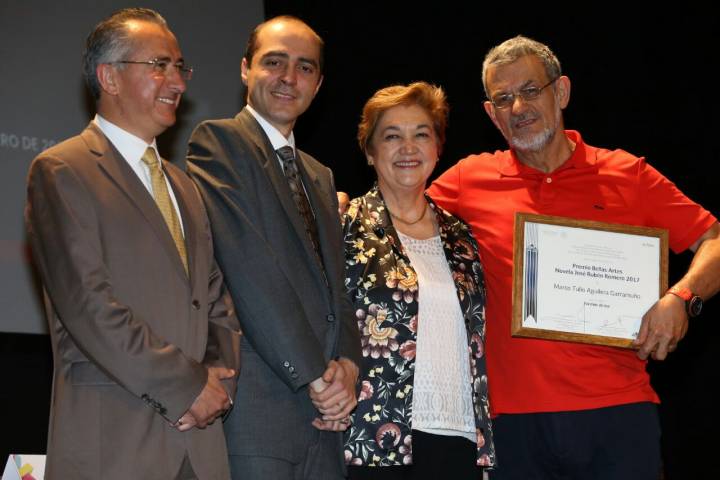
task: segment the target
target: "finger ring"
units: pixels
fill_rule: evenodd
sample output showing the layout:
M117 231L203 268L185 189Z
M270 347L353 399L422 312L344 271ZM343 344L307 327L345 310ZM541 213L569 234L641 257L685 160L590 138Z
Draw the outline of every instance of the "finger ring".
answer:
M347 417L340 420L339 421L340 423L345 424L349 424L350 422L350 417Z

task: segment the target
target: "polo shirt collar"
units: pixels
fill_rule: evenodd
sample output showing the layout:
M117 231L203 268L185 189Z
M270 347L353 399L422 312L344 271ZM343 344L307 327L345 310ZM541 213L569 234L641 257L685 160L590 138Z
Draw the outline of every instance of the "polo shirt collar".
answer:
M570 158L553 173L572 168L576 169L594 167L597 160L594 149L588 149L579 132L572 130L565 130L566 136L575 144L575 148ZM521 176L531 174L540 174L545 175L545 173L531 167L525 165L518 160L514 150L508 150L501 153L504 153L498 156L498 163L497 167L500 174L504 176Z

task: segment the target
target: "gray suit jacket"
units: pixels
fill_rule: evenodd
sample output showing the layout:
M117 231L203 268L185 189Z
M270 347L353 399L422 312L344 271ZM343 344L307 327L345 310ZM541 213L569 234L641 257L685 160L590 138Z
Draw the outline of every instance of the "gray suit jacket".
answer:
M54 376L46 474L48 479L169 479L175 476L186 453L200 479L225 479L229 477L222 427L219 421L206 429L182 433L169 426L186 412L207 381L206 366L219 365L239 369L239 327L221 274L214 261L208 220L198 193L183 172L165 161L163 165L179 204L186 238L189 266L188 279L168 229L150 193L97 126L91 123L83 133L47 150L34 160L29 172L26 222L36 265L42 279L54 357ZM234 388L234 380L225 387Z
M324 270L318 261L290 193L287 182L271 144L259 124L247 110L243 110L235 118L202 122L191 136L188 157L189 172L199 187L211 220L216 257L225 275L244 334L242 343L243 370L239 379L235 407L225 425L229 454L234 455L263 455L299 462L306 456L309 445L318 442L318 432L310 423L318 414L308 397L307 384L322 375L329 360L339 355L360 363L360 342L355 320L343 287L344 271L342 236L337 210L337 199L331 171L310 156L298 150L298 166L316 219ZM330 459L336 471L342 470L341 434L331 433L337 448Z

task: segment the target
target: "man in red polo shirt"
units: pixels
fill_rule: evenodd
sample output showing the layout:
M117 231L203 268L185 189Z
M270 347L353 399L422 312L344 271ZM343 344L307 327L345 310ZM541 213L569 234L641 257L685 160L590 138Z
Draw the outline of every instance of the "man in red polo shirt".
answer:
M561 74L559 61L547 46L519 35L490 50L483 64L483 83L488 99L484 106L491 119L509 143L511 150L470 156L457 163L434 182L428 193L443 207L470 223L480 248L487 284L487 355L491 401L499 466L492 479L564 478L658 479L660 468L660 435L656 404L658 400L645 369L648 356L661 361L674 350L688 328L688 315L698 314L697 305L720 290L720 227L714 216L688 198L644 160L621 150L607 150L586 145L578 132L564 129L562 111L569 102L570 80ZM573 343L510 337L511 316L513 223L516 211L668 229L670 247L677 253L689 248L696 253L688 273L644 315L636 343L637 351Z

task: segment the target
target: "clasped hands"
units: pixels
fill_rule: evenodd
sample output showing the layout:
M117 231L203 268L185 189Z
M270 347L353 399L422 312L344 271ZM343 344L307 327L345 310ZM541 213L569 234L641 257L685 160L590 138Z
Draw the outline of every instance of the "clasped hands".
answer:
M172 426L183 432L189 430L194 427L200 428L204 428L213 423L217 418L222 416L231 406L231 400L221 382L221 380L233 378L236 374L235 370L219 367L209 367L207 383L201 392L195 399L189 410Z
M357 404L356 383L359 371L357 366L351 361L345 358L329 361L326 371L322 376L310 383L309 394L314 405L322 416L314 419L312 425L319 430L340 431L346 430L350 426L349 416Z

